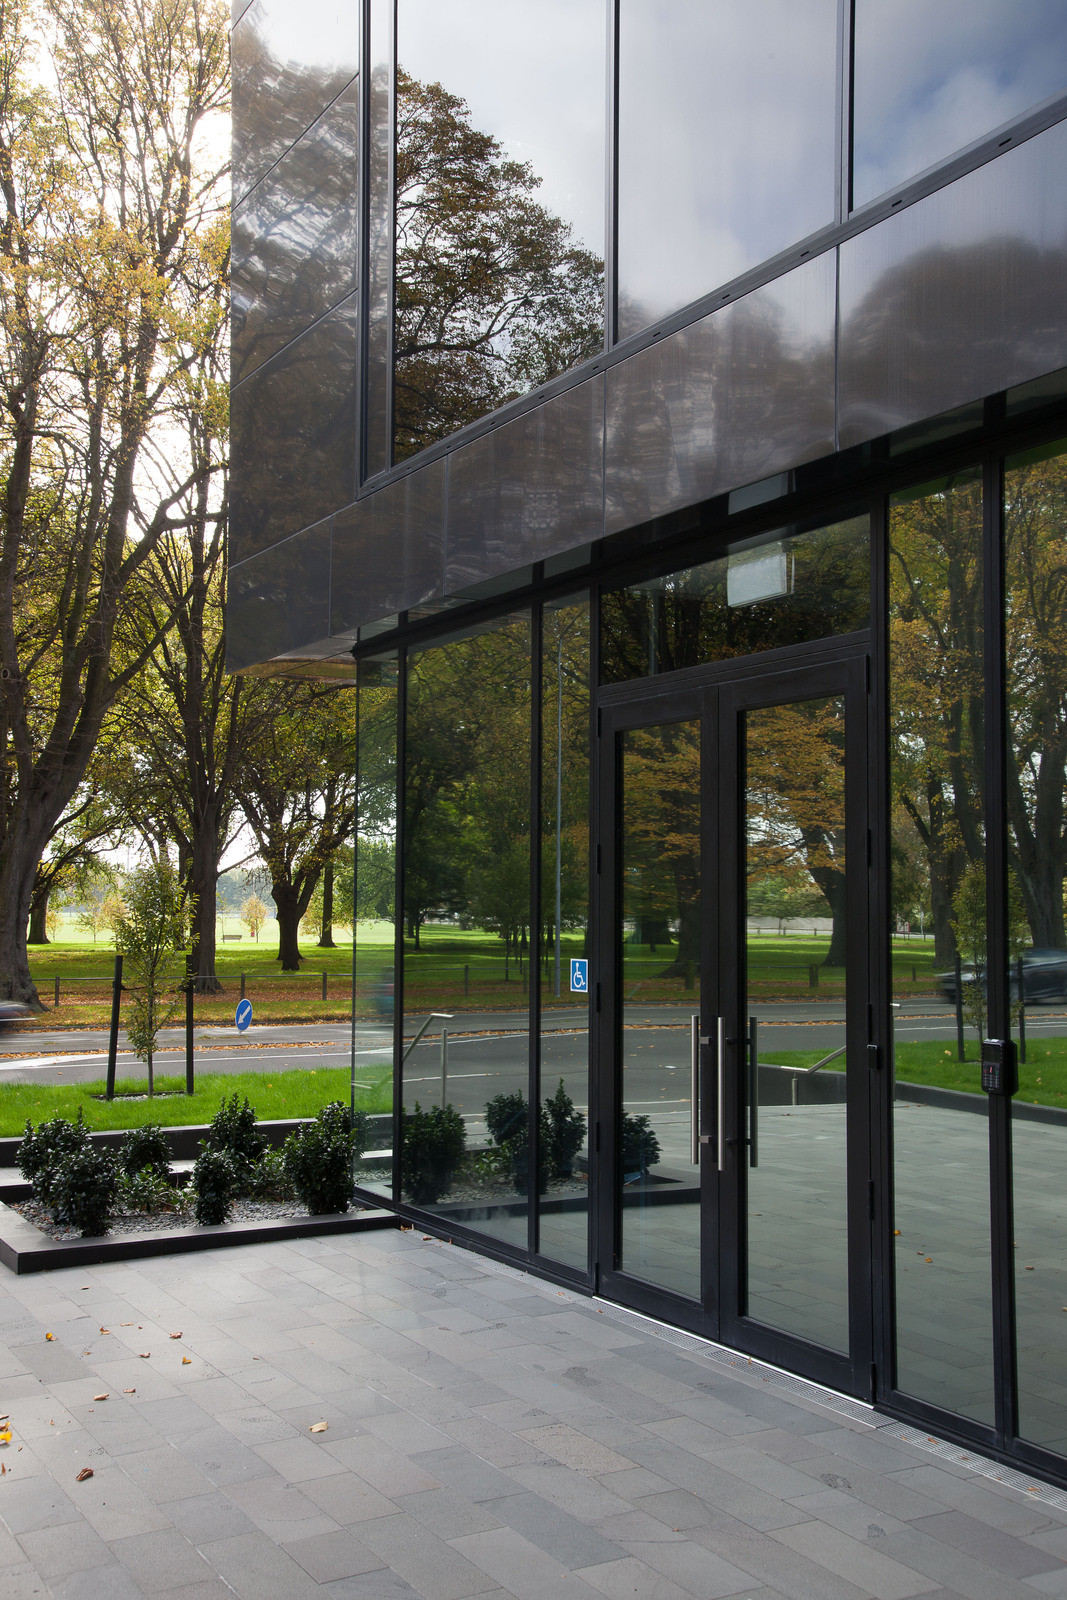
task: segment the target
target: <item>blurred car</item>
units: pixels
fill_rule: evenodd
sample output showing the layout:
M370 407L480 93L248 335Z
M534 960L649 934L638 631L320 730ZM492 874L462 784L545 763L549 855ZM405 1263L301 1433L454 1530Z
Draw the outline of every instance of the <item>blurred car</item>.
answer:
M1054 1003L1067 1001L1067 951L1050 948L1027 948L1012 962L1010 974L1010 992L1013 999L1019 996L1019 964L1022 969L1023 999L1026 1004ZM957 973L953 970L937 974L942 994L955 1005L957 997ZM984 967L967 962L961 965L960 973L965 986L975 981L976 975L984 990L985 984Z
M0 1034L10 1031L32 1016L32 1010L28 1005L15 1001L4 1000L0 1002Z

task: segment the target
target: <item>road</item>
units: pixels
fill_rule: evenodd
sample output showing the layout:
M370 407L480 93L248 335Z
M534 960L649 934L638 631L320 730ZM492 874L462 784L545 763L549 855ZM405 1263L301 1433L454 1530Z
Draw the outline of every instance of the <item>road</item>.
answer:
M197 1028L194 1035L196 1071L226 1074L268 1070L274 1073L318 1067L347 1067L352 1057L349 1024L257 1024L241 1035L233 1026ZM459 1013L450 1021L447 1057L447 1098L467 1115L476 1115L492 1095L526 1085L526 1013ZM629 1109L639 1111L688 1104L689 1009L669 1006L627 1007L625 1036L626 1098ZM102 1078L106 1067L107 1033L57 1031L7 1035L0 1039L0 1081L82 1083ZM777 1051L816 1050L826 1056L844 1044L844 1003L766 1003L753 1008L760 1021L760 1057L772 1061ZM578 1100L587 1052L587 1035L577 1008L547 1012L543 1020L542 1075L547 1091L562 1075ZM898 1040L955 1040L955 1014L944 1002L922 997L904 1002L894 1015ZM439 1023L411 1049L405 1069L405 1084L410 1097L432 1105L441 1099L442 1073ZM373 1069L375 1079L391 1058L391 1028L386 1022L356 1025L356 1081L362 1069ZM170 1028L156 1057L157 1073L184 1073L184 1031ZM1027 1032L1031 1039L1067 1033L1065 1012L1033 1008L1027 1012ZM119 1077L137 1077L144 1070L122 1035L117 1065Z

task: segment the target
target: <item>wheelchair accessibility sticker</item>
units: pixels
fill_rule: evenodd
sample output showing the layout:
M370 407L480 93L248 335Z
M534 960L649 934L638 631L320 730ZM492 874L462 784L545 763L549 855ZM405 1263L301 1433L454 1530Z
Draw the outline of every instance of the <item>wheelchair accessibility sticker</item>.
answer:
M572 992L588 992L588 960L584 958L573 958L570 963L570 988Z

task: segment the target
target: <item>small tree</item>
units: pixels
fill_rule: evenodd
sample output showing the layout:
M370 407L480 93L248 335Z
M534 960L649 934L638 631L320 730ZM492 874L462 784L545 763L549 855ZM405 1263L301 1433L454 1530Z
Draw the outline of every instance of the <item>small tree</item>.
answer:
M149 1097L154 1093L153 1060L159 1031L173 1020L179 1008L182 964L178 958L186 939L186 913L177 876L169 860L164 858L133 871L125 882L125 907L115 920L116 946L122 953L131 982L132 1004L126 1021L130 1043L147 1064Z
M240 910L240 918L248 928L251 935L258 941L260 932L269 917L269 909L257 894L253 893L243 903Z

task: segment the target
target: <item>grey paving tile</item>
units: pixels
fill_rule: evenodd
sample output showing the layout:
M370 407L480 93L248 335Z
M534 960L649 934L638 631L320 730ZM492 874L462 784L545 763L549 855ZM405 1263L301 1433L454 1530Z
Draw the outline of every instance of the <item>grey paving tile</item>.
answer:
M1034 1531L1048 1524L1048 1510L1038 1503L1024 1500L971 1475L962 1478L945 1470L942 1466L926 1462L886 1475L886 1481L904 1485L928 1500L928 1511L945 1508L958 1509L990 1525L1020 1536Z
M399 1516L361 1523L357 1536L381 1558L382 1562L428 1600L463 1600L497 1586L498 1581L488 1576L478 1563L471 1560L454 1545L441 1539L422 1524L410 1518Z
M8 1529L15 1535L79 1520L80 1513L71 1500L53 1481L50 1476L18 1477L12 1475L5 1479L0 1513Z
M339 1531L312 1538L285 1542L283 1547L317 1583L327 1584L333 1581L381 1570L385 1564L367 1545L348 1531Z
M145 1594L154 1594L164 1589L207 1581L212 1575L210 1569L194 1545L175 1528L157 1530L151 1534L110 1541L112 1552Z
M632 1600L638 1596L643 1600L692 1600L692 1591L683 1588L671 1579L649 1567L635 1557L627 1556L610 1562L582 1569L576 1575L609 1600Z
M455 1539L452 1544L475 1566L482 1569L519 1600L591 1600L597 1591L512 1529L505 1528Z
M160 1504L160 1510L181 1533L195 1545L238 1536L255 1531L255 1525L229 1498L217 1491Z
M262 1532L204 1544L200 1550L209 1565L242 1600L315 1600L323 1591L295 1559Z
M869 1592L813 1559L785 1547L772 1534L750 1527L733 1518L719 1517L713 1526L693 1530L691 1536L694 1542L735 1564L758 1581L793 1600L872 1600Z
M81 1571L112 1564L114 1559L110 1546L79 1520L20 1534L18 1543L25 1554L18 1559L27 1559L42 1577L51 1583ZM3 1562L3 1571L7 1571L12 1562L10 1558Z
M279 1543L336 1531L338 1525L297 1487L276 1475L226 1486L225 1494L256 1526Z
M302 1481L301 1491L340 1527L348 1526L376 1517L392 1514L397 1510L397 1503L380 1493L355 1474L345 1471L328 1477Z
M1021 1540L959 1511L949 1511L926 1516L913 1522L915 1529L935 1537L1013 1577L1023 1578L1046 1572L1067 1570L1060 1558L1029 1546Z
M46 1584L37 1571L27 1563L23 1562L4 1568L4 1600L52 1600L52 1591Z
M570 1569L601 1564L617 1559L621 1553L619 1547L608 1536L565 1512L551 1502L531 1492L503 1497L493 1505L501 1521L521 1534Z
M437 1489L397 1498L396 1505L399 1510L414 1518L440 1537L450 1539L469 1534L487 1531L503 1525L496 1500L474 1502L448 1485Z
M144 1600L144 1593L129 1574L117 1562L75 1574L50 1585L55 1600Z
M910 1597L926 1593L936 1585L918 1570L829 1526L826 1522L807 1521L796 1526L775 1530L773 1536L788 1547L860 1587L875 1600L906 1600Z

